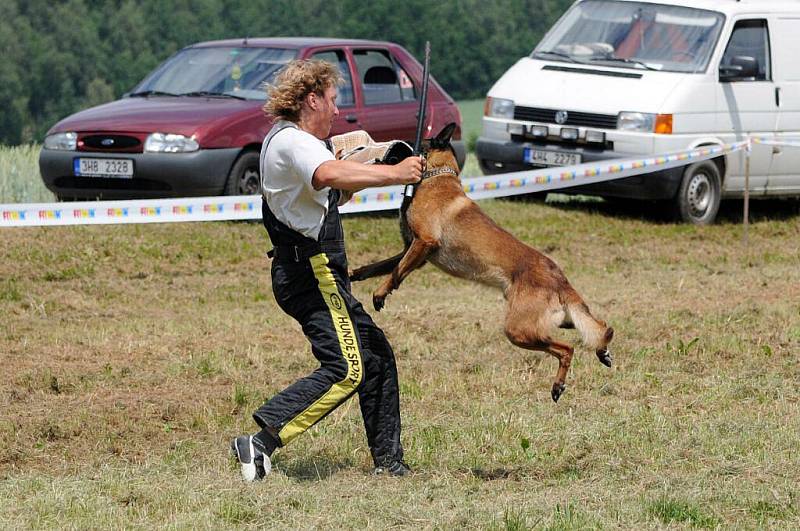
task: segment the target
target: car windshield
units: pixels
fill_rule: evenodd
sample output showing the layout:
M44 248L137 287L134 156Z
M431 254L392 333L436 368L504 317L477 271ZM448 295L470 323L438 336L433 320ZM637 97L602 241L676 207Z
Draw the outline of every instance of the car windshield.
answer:
M546 36L530 55L538 59L618 66L639 69L659 70L675 72L700 72L705 71L725 18L720 13L684 7L657 4L606 0L587 0L575 5Z
M278 71L287 63L296 57L298 51L289 49L244 47L200 47L181 50L165 62L132 91L131 96L168 94L175 95L217 96L261 100L265 99L264 83L272 81Z

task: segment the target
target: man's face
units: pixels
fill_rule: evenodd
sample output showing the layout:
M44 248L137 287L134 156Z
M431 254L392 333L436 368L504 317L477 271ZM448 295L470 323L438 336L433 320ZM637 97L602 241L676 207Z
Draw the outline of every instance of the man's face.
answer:
M336 117L339 113L338 109L336 105L337 91L335 87L329 85L325 90L321 96L314 94L314 98L312 107L314 128L313 134L321 139L328 138L331 128Z

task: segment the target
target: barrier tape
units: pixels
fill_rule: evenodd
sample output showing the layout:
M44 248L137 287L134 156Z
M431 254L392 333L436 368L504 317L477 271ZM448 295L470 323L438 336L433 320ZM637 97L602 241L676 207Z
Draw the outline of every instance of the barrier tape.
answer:
M791 147L800 148L800 139L796 139L790 138L782 139L779 137L774 139L770 139L759 137L752 137L751 140L753 144L758 144L778 146Z
M254 195L165 199L110 201L92 201L65 203L11 204L0 205L0 227L151 223L199 221L248 220L261 219L261 196ZM554 167L473 178L462 179L463 188L469 197L476 200L568 188L640 175L673 168L733 153L750 147L751 138L736 143L719 146L709 146L643 158L619 159L587 163L565 167ZM355 194L351 200L340 208L341 213L369 212L399 208L402 200L403 185L369 189Z

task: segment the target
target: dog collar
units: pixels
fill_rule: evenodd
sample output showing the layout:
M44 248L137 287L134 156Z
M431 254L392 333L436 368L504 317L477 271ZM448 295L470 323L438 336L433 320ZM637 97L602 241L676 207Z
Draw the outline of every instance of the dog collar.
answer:
M424 180L424 179L444 174L450 174L458 176L458 173L452 169L446 166L444 166L431 170L423 172L421 179Z

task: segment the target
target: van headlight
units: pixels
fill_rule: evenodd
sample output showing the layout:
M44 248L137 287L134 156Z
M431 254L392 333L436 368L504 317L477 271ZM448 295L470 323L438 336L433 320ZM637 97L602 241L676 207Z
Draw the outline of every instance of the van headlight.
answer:
M513 119L514 115L514 104L513 100L499 98L487 97L484 109L484 115L489 117L509 119Z
M144 152L169 153L181 153L197 151L200 148L198 142L192 137L188 137L179 134L159 133L152 133L147 138L144 145Z
M619 130L654 133L659 134L672 134L673 130L673 114L655 114L635 112L621 112L618 116L618 122L617 126Z
M656 114L636 112L620 112L618 116L617 128L620 130L638 132L653 132Z
M45 137L43 147L50 150L61 150L72 151L76 150L77 140L77 132L64 132L62 133L57 133L49 135Z

